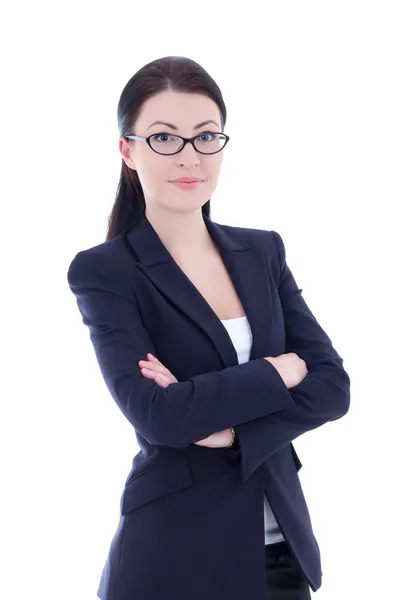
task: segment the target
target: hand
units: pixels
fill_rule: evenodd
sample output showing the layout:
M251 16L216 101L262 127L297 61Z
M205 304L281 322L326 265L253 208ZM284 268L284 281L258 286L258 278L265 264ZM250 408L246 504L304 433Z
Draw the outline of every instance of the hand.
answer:
M224 447L231 443L232 439L232 432L230 428L229 428L222 431L214 433L204 439L194 443L197 445L209 447L211 448Z
M289 389L297 385L305 378L308 373L306 362L295 353L291 352L290 353L282 354L276 357L264 357L264 359L269 361L278 371L284 381L287 388Z
M138 363L141 369L143 376L153 379L158 385L165 388L172 383L178 383L178 381L168 369L155 357L151 353L147 353L148 361L142 360ZM206 438L193 443L197 445L213 448L227 446L232 440L232 433L230 428L214 433Z
M172 383L178 383L178 381L170 371L154 356L150 353L148 353L147 356L149 360L148 361L142 360L138 362L143 376L153 379L160 386L165 388Z

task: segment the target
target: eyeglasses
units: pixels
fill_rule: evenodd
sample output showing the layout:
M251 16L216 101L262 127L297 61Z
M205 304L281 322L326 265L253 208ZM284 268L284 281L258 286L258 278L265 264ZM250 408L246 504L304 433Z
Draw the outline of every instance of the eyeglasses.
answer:
M214 154L220 152L226 145L230 139L228 135L217 132L204 132L191 138L186 138L178 135L161 132L163 133L154 134L147 137L132 135L122 136L126 139L130 139L140 141L145 141L154 152L165 155L171 155L180 152L187 143L191 143L196 151L202 154ZM169 138L169 140L162 140L159 138Z

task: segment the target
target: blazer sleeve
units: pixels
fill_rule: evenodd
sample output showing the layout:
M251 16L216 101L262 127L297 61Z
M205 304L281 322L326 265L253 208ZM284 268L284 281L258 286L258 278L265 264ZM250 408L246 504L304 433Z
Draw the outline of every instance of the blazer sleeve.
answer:
M293 400L293 405L275 412L235 426L236 433L240 444L239 452L232 452L233 456L240 458L242 481L246 481L257 468L271 455L305 432L315 429L327 422L338 419L348 412L350 403L350 379L343 367L343 360L332 346L331 340L319 324L306 303L289 267L286 262L286 254L283 240L277 232L272 231L277 245L280 267L279 292L283 312L286 338L285 353L294 352L307 363L308 374L298 385L288 390Z
M83 322L87 326L101 372L110 393L124 415L135 429L151 444L182 448L234 424L246 422L292 406L294 402L283 380L274 366L263 358L209 373L198 375L164 388L142 375L138 362L142 359L146 360L148 351L157 357L155 348L143 324L134 291L133 278L113 259L92 248L78 252L68 268L67 280L71 290L75 296Z

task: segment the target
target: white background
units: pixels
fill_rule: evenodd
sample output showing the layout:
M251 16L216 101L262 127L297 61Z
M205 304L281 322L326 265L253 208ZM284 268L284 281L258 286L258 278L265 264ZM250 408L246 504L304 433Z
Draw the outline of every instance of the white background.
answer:
M303 465L300 475L323 558L323 585L317 593L320 600L398 597L399 524L398 368L399 230L399 20L397 2L318 1L232 4L225 2L155 4L132 2L19 3L2 9L0 38L2 91L0 98L2 253L2 378L1 595L6 599L95 600L99 578L118 519L120 495L137 448L133 429L112 400L101 376L88 335L66 280L68 265L78 251L103 242L120 171L116 110L121 90L134 73L150 60L167 55L183 55L198 61L219 84L229 111L225 130L231 137L212 204L212 218L218 223L277 230L284 240L289 265L309 307L332 340L351 378L351 410L344 418L301 436L294 443Z

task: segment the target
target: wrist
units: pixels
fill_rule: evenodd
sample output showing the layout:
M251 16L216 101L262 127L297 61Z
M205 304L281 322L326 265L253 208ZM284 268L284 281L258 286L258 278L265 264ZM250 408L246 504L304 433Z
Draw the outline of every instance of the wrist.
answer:
M226 448L230 448L235 447L239 445L235 430L233 426L232 426L228 429L230 429L232 436L231 442L226 446Z

